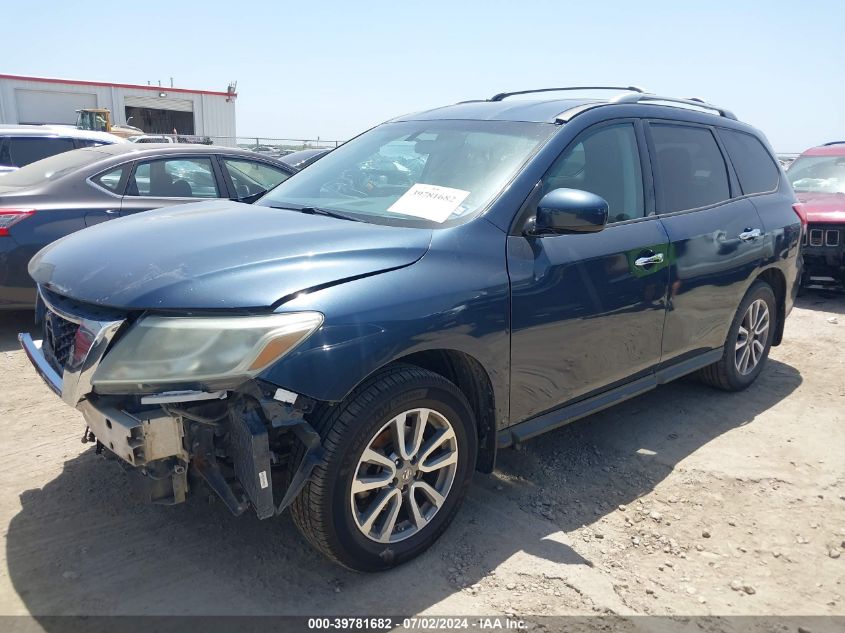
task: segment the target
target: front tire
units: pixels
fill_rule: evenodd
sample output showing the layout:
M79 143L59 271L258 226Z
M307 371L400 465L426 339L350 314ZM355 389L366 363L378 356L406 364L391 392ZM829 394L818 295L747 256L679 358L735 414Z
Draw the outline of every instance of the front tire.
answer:
M747 292L737 311L729 331L722 358L717 362L701 370L698 376L707 384L726 391L741 391L753 383L761 372L767 359L776 329L777 307L775 296L771 287L763 281L755 281Z
M315 468L311 479L291 505L293 521L310 543L330 559L357 571L380 571L408 561L431 546L453 519L467 490L475 466L477 441L473 412L463 393L452 383L434 372L407 365L394 365L376 373L336 406L326 408L311 421L321 435L325 451L323 463ZM293 455L292 465L298 465L301 455Z

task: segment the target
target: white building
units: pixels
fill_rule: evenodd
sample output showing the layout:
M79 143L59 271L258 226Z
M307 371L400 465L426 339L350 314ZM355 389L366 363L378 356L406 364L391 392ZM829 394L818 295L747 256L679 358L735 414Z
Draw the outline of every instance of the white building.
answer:
M223 92L154 86L45 78L0 74L0 124L76 124L77 110L84 108L106 108L110 110L113 124L128 124L139 128L148 133L171 133L215 137L236 137L235 114L236 94L233 89ZM234 140L219 138L214 141L221 144L234 144Z

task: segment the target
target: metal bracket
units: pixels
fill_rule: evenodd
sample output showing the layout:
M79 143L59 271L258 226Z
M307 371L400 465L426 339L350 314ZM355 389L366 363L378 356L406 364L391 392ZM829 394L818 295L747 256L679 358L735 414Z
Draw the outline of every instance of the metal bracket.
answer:
M213 429L203 428L200 432L200 441L192 461L192 466L197 472L220 498L234 515L238 516L244 513L248 506L244 501L238 499L219 468L213 453Z
M290 423L274 424L274 428L289 427L306 448L306 452L292 478L284 497L276 510L276 514L280 514L289 506L305 485L310 477L315 466L323 462L324 451L319 434L303 419L291 421Z
M256 399L262 408L264 415L274 429L283 429L291 431L304 446L306 451L295 472L281 502L276 509L276 514L280 514L288 507L310 478L315 466L322 463L324 458L324 450L319 433L304 419L304 415L312 410L314 402L305 396L297 396L295 403L286 403L273 398L278 388L268 385L266 394L256 381L241 388L241 392Z

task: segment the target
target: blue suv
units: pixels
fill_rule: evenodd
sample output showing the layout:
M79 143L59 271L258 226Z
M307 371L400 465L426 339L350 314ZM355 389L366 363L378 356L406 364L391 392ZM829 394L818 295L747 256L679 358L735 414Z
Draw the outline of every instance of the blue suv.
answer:
M453 519L475 470L492 471L497 451L691 373L721 390L744 390L761 373L771 346L779 344L801 275L802 210L763 135L724 110L698 100L666 98L629 88L599 88L614 91L611 99L536 99L550 89L503 94L397 118L365 132L279 185L254 205L219 200L161 209L94 226L50 244L35 256L28 267L39 288L37 318L44 330L41 342L22 333L21 344L48 385L87 420L83 440L124 463L146 501L179 504L196 485L211 487L236 515L251 509L263 520L289 508L307 540L332 559L355 570L380 570L405 562L428 548Z

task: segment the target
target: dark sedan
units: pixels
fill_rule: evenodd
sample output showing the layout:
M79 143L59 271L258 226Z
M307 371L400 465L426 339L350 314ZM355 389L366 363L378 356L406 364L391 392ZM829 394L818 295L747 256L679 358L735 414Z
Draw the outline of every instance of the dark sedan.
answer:
M218 198L250 203L289 177L296 170L278 160L248 151L223 147L164 144L117 144L67 152L33 163L3 177L0 187L0 309L30 308L35 302L35 287L27 272L27 265L32 256L45 245L80 229L111 219L159 207Z

